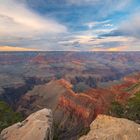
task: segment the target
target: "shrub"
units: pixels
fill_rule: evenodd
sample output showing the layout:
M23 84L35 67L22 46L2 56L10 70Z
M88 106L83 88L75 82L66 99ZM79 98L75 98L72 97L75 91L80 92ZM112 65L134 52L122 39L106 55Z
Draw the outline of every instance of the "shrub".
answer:
M0 131L1 131L5 128L13 124L22 120L22 115L19 113L14 112L5 102L1 101L0 102Z

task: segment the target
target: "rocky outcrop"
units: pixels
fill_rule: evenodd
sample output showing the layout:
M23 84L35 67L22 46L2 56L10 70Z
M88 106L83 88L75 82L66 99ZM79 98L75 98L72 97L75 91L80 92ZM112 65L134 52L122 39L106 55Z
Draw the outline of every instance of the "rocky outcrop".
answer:
M33 57L30 61L30 63L37 64L41 64L46 63L47 65L47 62L45 56L41 54L36 55L38 56Z
M126 119L118 118L113 117L104 115L98 115L98 116L95 120L90 126L90 131L86 136L82 136L79 140L140 140L140 125Z
M59 79L61 80L54 80L44 85L35 86L32 90L25 94L19 102L18 108L17 111L21 112L27 116L33 112L46 107L52 110L54 118L54 122L57 128L57 130L59 134L59 139L63 140L68 139L72 136L76 136L80 134L82 129L86 127L89 127L90 123L95 119L97 114L106 112L108 107L112 101L114 97L114 95L109 90L105 89L104 90L100 89L93 89L89 90L84 93L75 93L72 88L72 85L67 81L63 79Z
M91 123L95 119L98 114L108 114L108 110L110 109L112 105L112 101L118 101L123 103L127 102L127 98L128 99L140 89L135 86L134 87L133 93L132 91L133 83L129 82L125 82L120 84L115 85L109 88L102 88L90 89L86 91L79 93L75 93L73 89L73 85L64 79L59 79L61 80L53 80L48 83L41 85L36 86L31 90L24 95L18 103L18 107L17 112L21 112L26 116L27 116L36 111L46 107L52 110L53 113L55 126L58 132L58 138L62 140L69 139L71 139L71 136L75 137L77 140L77 136L81 135L82 131L84 128L88 128ZM131 91L127 92L130 87ZM140 85L137 86L140 87Z
M53 133L52 129L53 123L52 114L51 110L45 109L43 109L39 111L30 115L27 119L22 122L20 122L11 126L7 128L2 131L0 136L0 140L52 140L53 138Z

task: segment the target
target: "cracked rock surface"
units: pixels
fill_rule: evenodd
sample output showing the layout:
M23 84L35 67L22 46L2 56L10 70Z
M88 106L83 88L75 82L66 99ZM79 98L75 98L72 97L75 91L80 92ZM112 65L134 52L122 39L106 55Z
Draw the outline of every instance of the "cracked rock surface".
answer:
M83 136L78 140L140 140L140 125L135 123L135 122L125 119L121 118L117 118L109 116L103 115L98 115L98 116L95 120L90 126L90 130L88 134L84 136Z
M52 140L53 138L53 131L52 133L53 121L52 114L51 110L46 109L42 109L42 110L36 112L30 115L27 119L22 122L17 123L7 128L2 131L0 136L0 140Z

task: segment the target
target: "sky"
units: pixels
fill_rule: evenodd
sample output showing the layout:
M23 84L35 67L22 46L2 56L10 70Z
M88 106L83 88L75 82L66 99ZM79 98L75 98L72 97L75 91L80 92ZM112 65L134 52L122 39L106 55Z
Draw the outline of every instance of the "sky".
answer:
M22 51L62 51L140 51L140 0L0 0L0 51L8 50L9 51Z

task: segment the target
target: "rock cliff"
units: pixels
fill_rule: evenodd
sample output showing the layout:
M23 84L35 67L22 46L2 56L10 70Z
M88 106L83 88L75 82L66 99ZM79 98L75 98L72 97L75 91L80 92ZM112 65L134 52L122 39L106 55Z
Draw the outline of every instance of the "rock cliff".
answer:
M53 123L52 114L51 110L45 109L43 109L39 111L30 115L29 117L22 122L17 123L7 128L2 131L0 136L0 140L52 140L53 138L53 129L52 131Z
M90 126L90 130L88 134L84 136L83 136L78 140L140 140L140 125L126 119L121 118L117 118L109 116L103 115L98 115L98 116L95 120Z
M97 114L104 113L106 112L106 110L112 101L114 97L114 95L110 90L104 89L105 90L99 89L93 89L89 90L84 93L76 93L73 91L72 86L69 82L63 79L59 79L61 80L54 80L44 85L35 86L34 89L25 94L19 102L18 109L16 111L21 112L27 116L36 111L46 107L52 110L54 118L55 127L56 127L59 134L59 139L64 140L76 136L75 140L80 133L81 135L81 130L85 127L89 127L90 123L95 119Z

